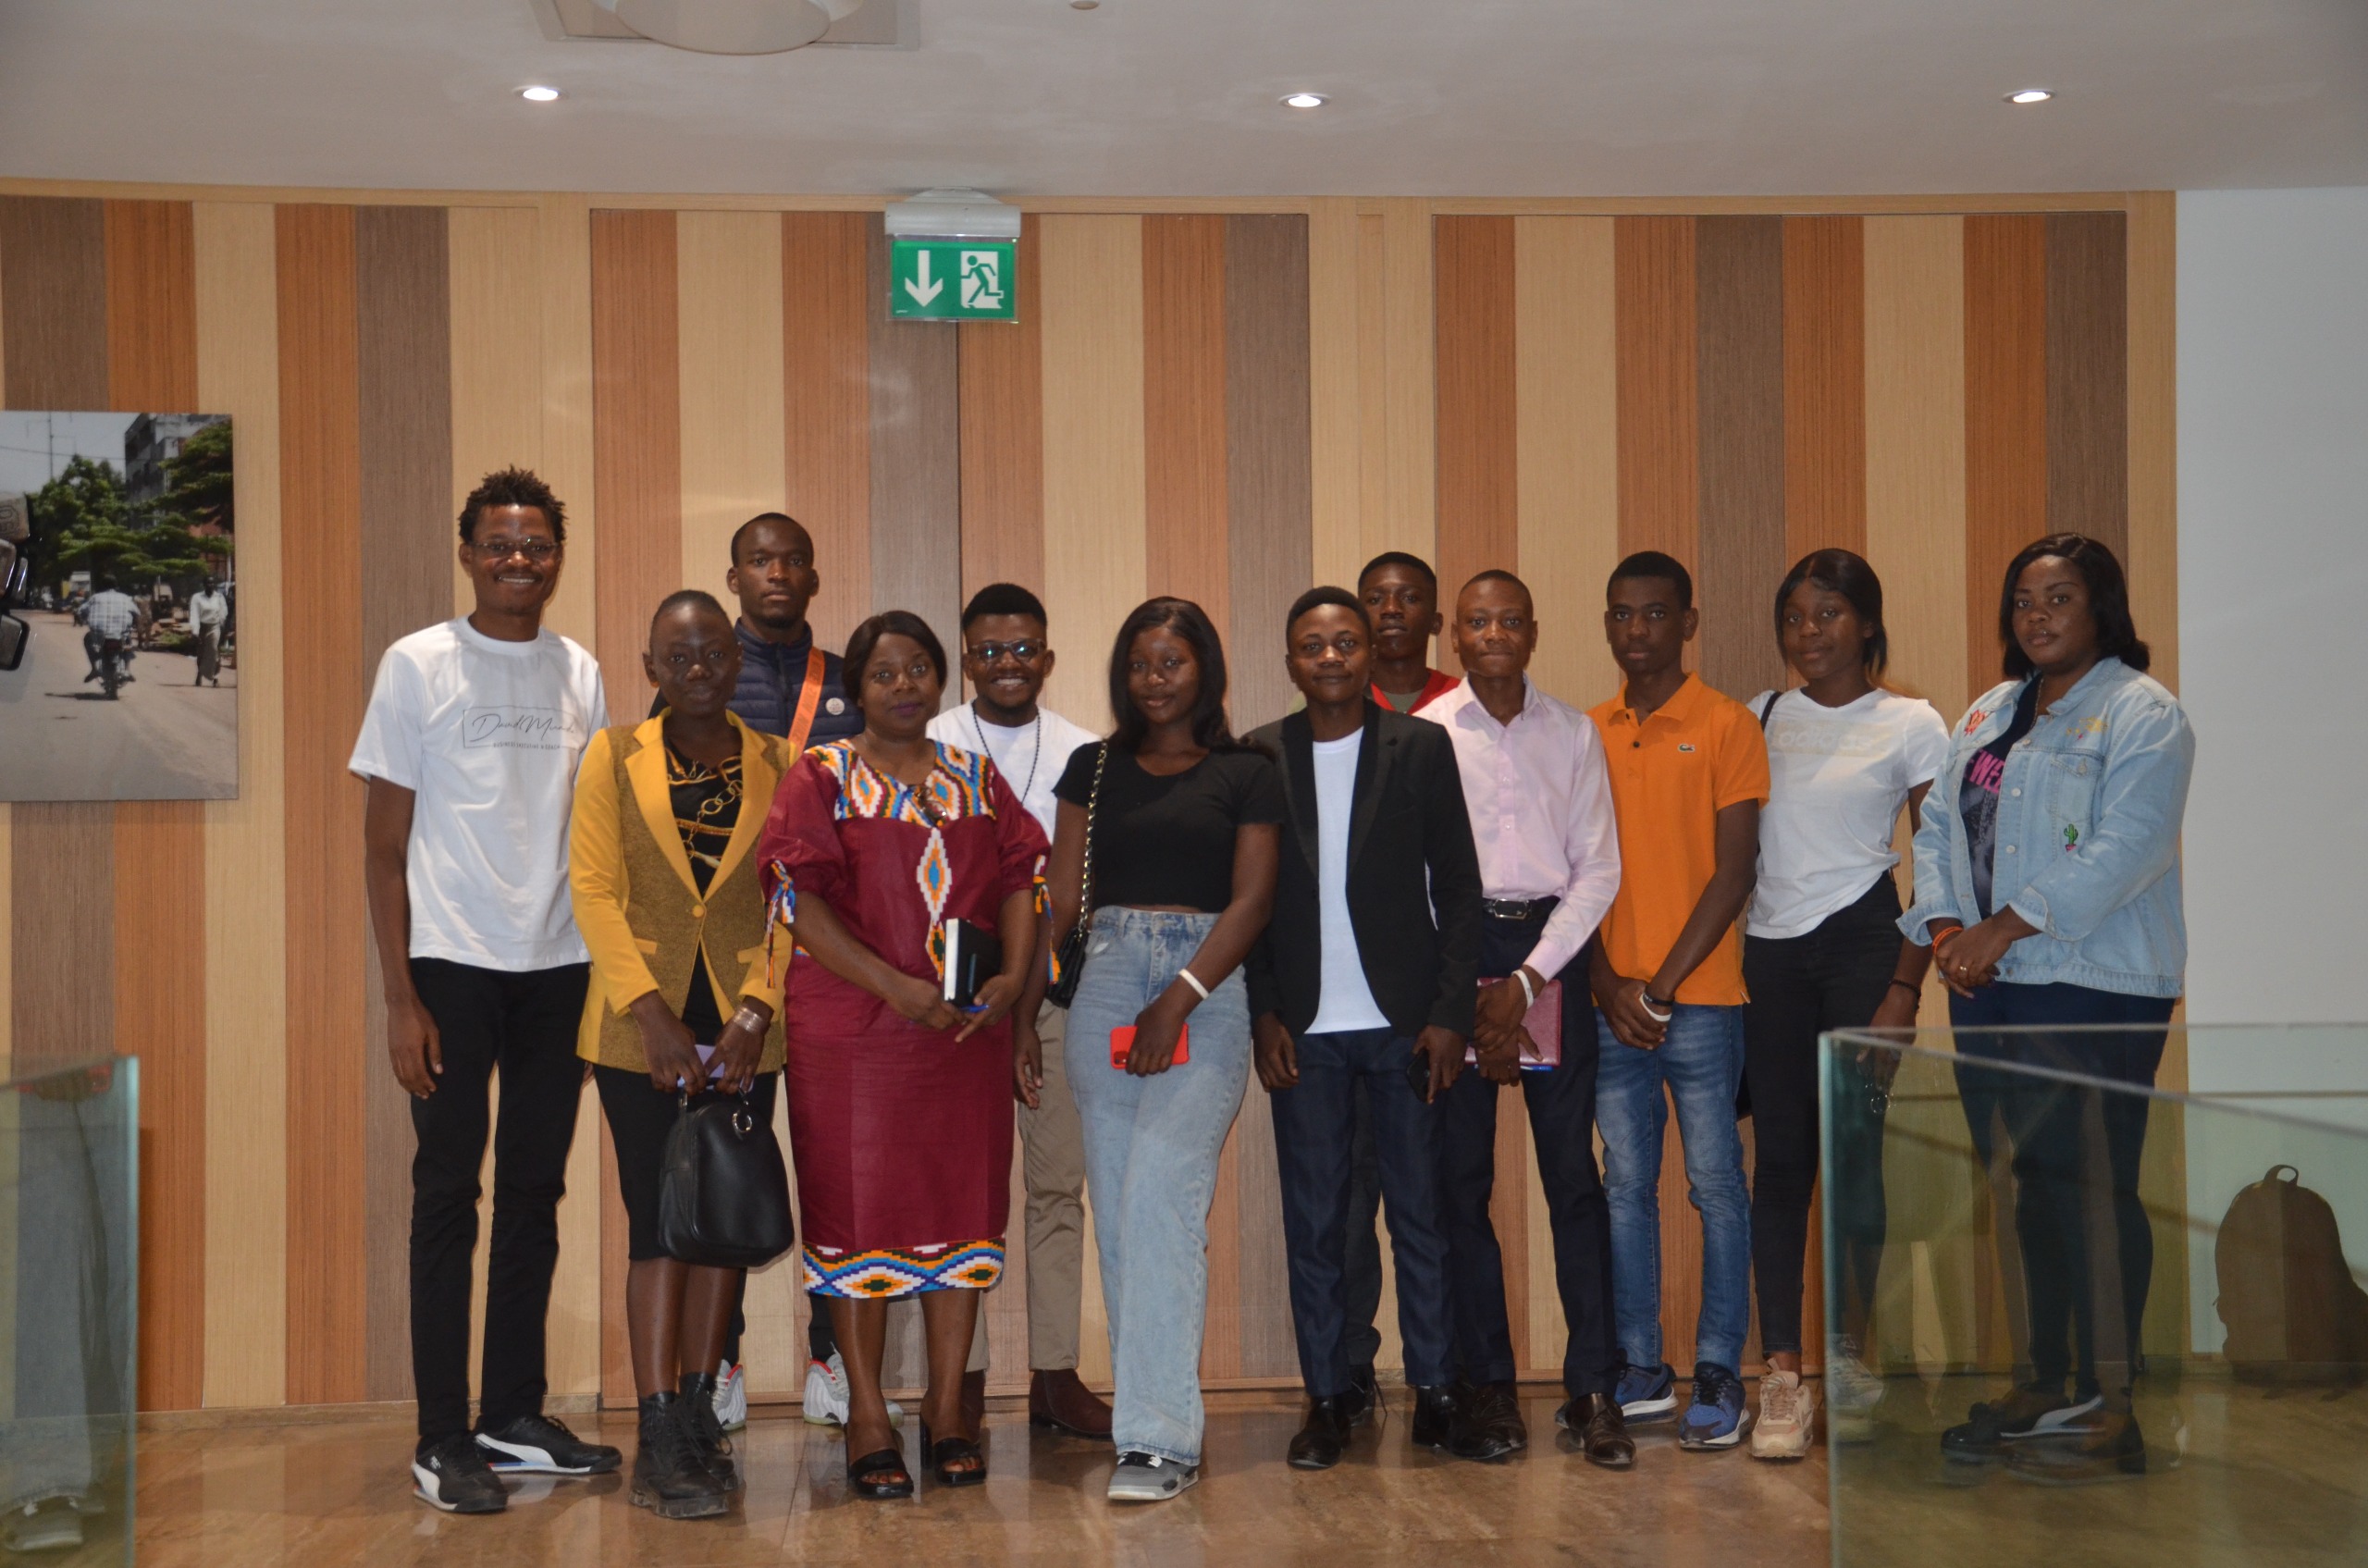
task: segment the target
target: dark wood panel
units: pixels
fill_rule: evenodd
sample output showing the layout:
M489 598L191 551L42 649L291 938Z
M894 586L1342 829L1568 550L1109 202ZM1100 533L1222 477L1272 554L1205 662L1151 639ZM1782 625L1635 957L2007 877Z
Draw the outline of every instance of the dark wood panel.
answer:
M1695 219L1682 216L1643 216L1614 219L1619 545L1622 555L1647 549L1661 550L1692 566L1697 558L1698 508Z
M1451 613L1460 586L1483 569L1516 570L1518 525L1514 246L1515 220L1509 216L1442 216L1434 225L1437 567L1446 609ZM1440 638L1438 657L1443 664L1454 661L1451 637Z
M1173 595L1198 601L1219 629L1230 624L1227 514L1226 218L1215 215L1160 215L1142 218L1142 280L1146 589L1152 595Z
M1017 259L1015 323L967 322L957 327L960 417L962 588L965 599L991 582L1013 581L1041 594L1044 584L1042 382L1039 269L1040 218L1024 215Z
M2128 323L2127 218L2119 212L2050 214L2045 220L2046 287L2045 316L2047 531L2082 533L2106 543L2127 565L2128 558Z
M1287 712L1296 696L1278 658L1289 605L1313 579L1310 319L1307 219L1300 215L1230 216L1226 231L1227 500L1230 548L1230 702L1233 720L1246 731ZM1245 1290L1253 1277L1245 1259Z
M1855 216L1814 216L1783 218L1783 389L1785 555L1788 564L1818 548L1843 548L1864 554L1867 536L1866 509L1864 219Z
M2020 548L2048 531L2047 218L2035 215L1970 216L1964 220L1965 274L1967 666L1970 687L1977 693L2000 677L1997 611L2004 566Z
M646 713L645 683L637 675L647 627L658 603L680 580L682 528L678 276L675 216L671 212L595 210L591 216L595 488L599 525L596 531L596 650L607 677L613 716L621 721Z
M919 613L935 630L950 655L959 646L961 493L956 328L948 323L894 320L888 315L888 243L884 233L874 233L869 244L872 313L870 325L870 610L900 608Z
M825 647L835 649L873 607L870 512L872 486L870 324L873 308L867 233L879 224L867 213L783 214L783 348L786 511L805 525L813 539L822 587L808 615Z
M1744 698L1782 680L1782 667L1767 612L1768 598L1786 569L1786 468L1783 219L1769 216L1710 216L1696 222L1696 259L1699 518L1697 669L1712 686Z
M358 415L368 438L360 445L359 555L363 595L358 669L367 680L389 643L453 614L452 560L458 524L451 516L452 429L448 223L443 207L360 207L355 214ZM364 969L365 1048L363 1074L367 1399L405 1400L413 1395L408 1325L410 1166L416 1145L406 1096L388 1067L383 992L375 943L352 957Z
M0 196L0 342L6 345L5 388L0 388L0 401L11 409L97 410L108 407L105 204L96 200Z
M284 602L288 1070L302 1091L289 1095L287 1399L292 1403L342 1402L366 1397L368 1355L364 1024L365 920L360 851L363 786L344 770L367 695L361 643L361 433L358 394L355 208L290 204L277 212Z

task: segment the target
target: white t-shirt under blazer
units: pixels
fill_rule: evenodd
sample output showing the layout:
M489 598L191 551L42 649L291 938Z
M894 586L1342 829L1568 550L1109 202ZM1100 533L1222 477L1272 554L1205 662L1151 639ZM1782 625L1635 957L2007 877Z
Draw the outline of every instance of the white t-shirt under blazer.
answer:
M1777 698L1771 711L1764 690L1748 703L1754 717L1769 711L1765 731L1772 792L1760 818L1758 877L1744 929L1752 937L1786 938L1805 934L1861 896L1899 860L1893 848L1894 825L1911 790L1933 780L1948 757L1948 725L1929 702L1880 688L1840 709L1825 708L1795 687Z
M547 969L588 959L573 920L568 886L568 835L575 773L582 751L608 716L598 665L583 647L545 628L531 643L493 640L457 618L402 637L384 654L349 770L414 791L416 797L407 858L412 956L510 970Z

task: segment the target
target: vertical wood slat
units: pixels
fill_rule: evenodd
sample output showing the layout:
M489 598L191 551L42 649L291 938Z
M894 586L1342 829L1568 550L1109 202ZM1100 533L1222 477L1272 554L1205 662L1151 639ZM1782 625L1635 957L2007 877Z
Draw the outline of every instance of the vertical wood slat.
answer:
M2176 347L2177 197L2168 191L2135 193L2126 220L2128 401L2128 570L2132 614L2153 656L2149 673L2175 691L2178 689L2178 591Z
M729 539L750 516L783 507L785 491L783 228L773 214L690 211L677 215L681 554L669 581L721 593L730 563ZM646 707L647 682L629 682L635 706ZM672 587L658 585L651 604ZM635 629L637 647L647 624Z
M889 243L883 232L870 239L870 556L873 610L898 608L913 611L930 623L951 658L958 648L961 599L961 468L957 327L940 322L894 320L889 314ZM960 698L959 677L949 668L948 704Z
M1041 218L1024 214L1016 263L1016 322L964 322L957 327L962 596L965 602L986 584L1001 581L1033 586L1042 584L1044 574L1042 390L1039 265Z
M453 614L456 525L447 522L454 486L453 348L446 212L439 207L361 207L354 212L357 416L368 438L358 449L360 629L357 670L368 680L390 643ZM413 1396L408 1327L410 1167L415 1146L407 1097L387 1065L383 983L375 943L364 943L364 1036L362 1080L366 1335L365 1398L387 1401ZM358 857L359 839L343 852Z
M203 1398L205 1221L205 928L187 916L203 900L205 869L203 803L194 801L124 802L115 811L115 861L137 878L138 893L114 899L116 1050L142 1057L141 1125L140 1406L144 1409L193 1409ZM192 208L186 203L109 201L104 217L109 407L118 412L198 412ZM171 666L156 661L151 676Z
M1515 222L1511 216L1449 216L1435 220L1436 526L1437 572L1443 606L1452 618L1455 596L1470 576L1487 569L1517 570L1518 519ZM1441 638L1440 663L1451 662L1451 638Z
M1354 198L1323 197L1313 200L1306 224L1306 278L1309 399L1309 441L1312 580L1336 583L1351 578L1367 555L1363 549L1359 278L1361 221Z
M1782 221L1782 315L1785 558L1787 565L1813 549L1832 547L1865 553L1867 535L1864 220L1854 215L1787 216Z
M1406 549L1430 560L1436 556L1434 248L1431 204L1421 198L1390 198L1380 201L1379 249L1384 278L1379 317L1382 330L1382 448L1380 458L1385 507L1377 537L1369 517L1367 537L1373 552L1389 549Z
M285 602L289 1070L302 1089L289 1100L288 1397L292 1403L342 1402L366 1397L365 1138L363 1058L353 1031L365 1008L365 936L361 866L362 786L343 771L366 697L359 620L352 608L363 586L359 516L362 492L355 208L300 204L278 210Z
M1226 218L1215 215L1157 215L1142 218L1143 377L1146 591L1197 601L1222 633L1230 622L1227 549Z
M2031 215L1982 216L1964 219L1967 594L1969 682L1977 691L1998 678L1997 605L2004 566L2020 548L2048 531L2047 218Z
M823 647L835 650L875 604L870 526L872 497L870 318L875 306L870 289L869 214L793 213L783 215L783 405L785 445L783 510L805 525L813 541L822 586L808 616Z
M1618 472L1621 553L1659 549L1692 567L1698 556L1698 497L1696 378L1696 224L1692 218L1654 216L1614 219L1614 249L1618 368Z
M1714 216L1696 220L1696 264L1699 535L1696 600L1700 615L1697 666L1708 684L1739 698L1782 683L1783 669L1764 606L1787 567L1783 219L1760 216Z
M2047 531L2083 533L2107 545L2127 564L2128 543L2128 326L2126 218L2119 213L2054 213L2045 217L2046 291L2045 312Z

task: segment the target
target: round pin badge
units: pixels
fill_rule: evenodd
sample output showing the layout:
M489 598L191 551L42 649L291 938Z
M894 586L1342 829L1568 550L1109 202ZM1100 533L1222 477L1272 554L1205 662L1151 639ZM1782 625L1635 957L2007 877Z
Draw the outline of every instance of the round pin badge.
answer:
M827 712L833 716L842 715L845 710L845 703L842 698L833 697L827 699L825 706Z

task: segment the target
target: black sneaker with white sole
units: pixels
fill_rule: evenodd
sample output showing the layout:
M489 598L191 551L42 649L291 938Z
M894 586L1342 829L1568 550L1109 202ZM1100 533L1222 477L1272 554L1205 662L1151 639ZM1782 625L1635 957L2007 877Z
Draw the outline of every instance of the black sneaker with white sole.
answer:
M497 1513L507 1510L507 1492L487 1462L485 1452L470 1434L459 1435L420 1444L413 1460L415 1497L441 1512L467 1514Z
M623 1457L618 1448L581 1442L564 1424L543 1414L518 1417L497 1428L478 1430L474 1438L495 1473L580 1476L613 1473L620 1468Z
M1130 1451L1120 1454L1107 1489L1107 1500L1114 1502L1149 1502L1170 1499L1198 1483L1201 1468L1141 1451Z

